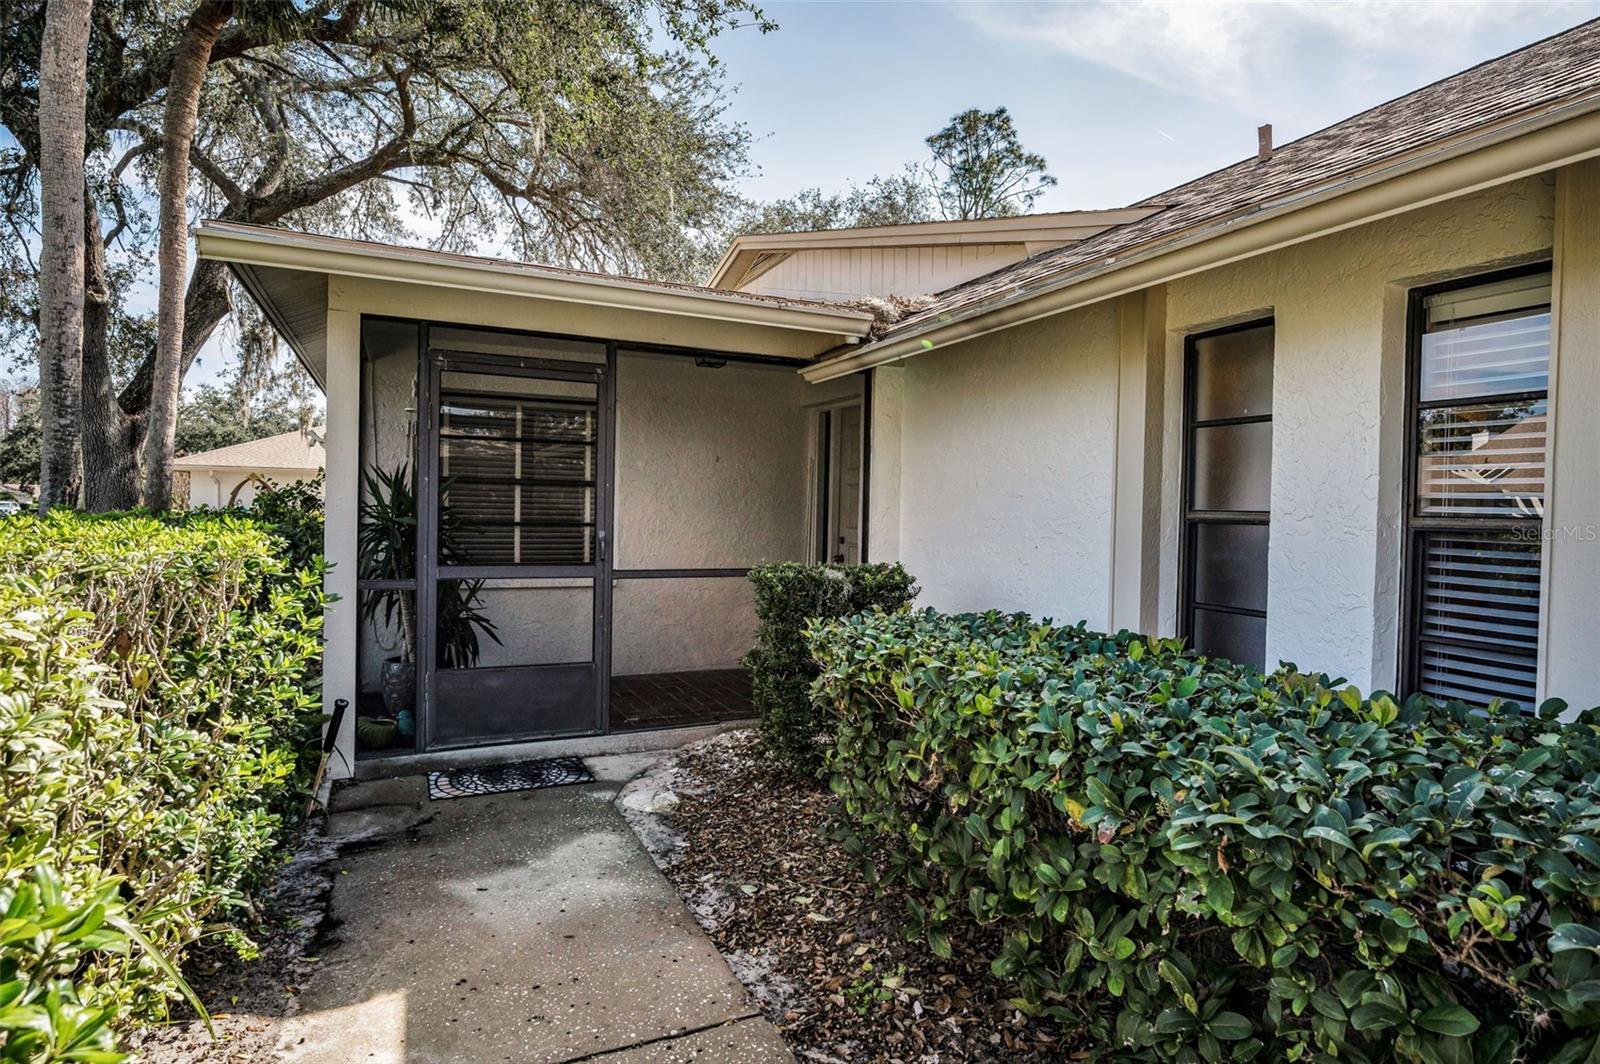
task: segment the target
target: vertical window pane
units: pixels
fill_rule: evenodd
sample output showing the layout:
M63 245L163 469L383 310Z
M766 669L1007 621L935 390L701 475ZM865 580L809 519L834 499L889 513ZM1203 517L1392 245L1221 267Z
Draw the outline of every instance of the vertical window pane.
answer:
M1194 420L1199 421L1271 414L1275 327L1266 325L1197 339L1194 343L1195 400Z
M1236 614L1196 607L1194 611L1192 644L1195 651L1210 657L1219 657L1239 664L1265 668L1265 648L1266 622L1264 617Z
M1480 535L1435 532L1422 537L1419 636L1423 639L1445 639L1499 647L1531 657L1537 650L1540 595L1540 542L1511 533Z
M443 564L482 565L586 564L594 560L598 450L596 391L593 384L446 373L440 399L440 559Z
M1547 403L1543 398L1506 404L1479 404L1424 408L1420 413L1417 470L1418 509L1421 514L1528 517L1537 518L1542 514L1545 484Z
M1228 606L1265 611L1267 603L1267 568L1268 526L1203 523L1195 526L1193 593L1196 603Z
M1426 402L1545 390L1548 386L1550 313L1544 312L1480 323L1445 327L1423 335L1421 345L1421 380L1419 399Z
M1524 708L1533 708L1536 703L1536 659L1507 655L1491 648L1461 648L1446 644L1425 644L1421 647L1418 671L1418 692L1439 701L1457 700L1473 705L1485 705L1497 698Z
M1547 453L1550 274L1541 272L1432 293L1423 300L1418 365L1412 386L1418 421L1411 429L1415 491L1410 558L1415 599L1410 620L1411 685L1415 690L1434 698L1483 705L1497 698L1530 707L1536 693L1539 609L1541 596L1540 545ZM1440 517L1456 519L1450 529L1428 524Z
M1200 427L1193 429L1194 479L1191 507L1198 510L1268 511L1270 507L1272 426L1271 421L1238 425Z

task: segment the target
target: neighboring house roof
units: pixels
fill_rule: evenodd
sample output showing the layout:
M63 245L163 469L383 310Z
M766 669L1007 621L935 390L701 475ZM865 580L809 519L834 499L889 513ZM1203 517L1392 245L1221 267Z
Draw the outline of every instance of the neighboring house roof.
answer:
M174 469L191 471L226 468L317 471L325 466L325 449L320 428L308 432L297 430L178 458L174 462Z
M809 379L823 379L876 363L871 352L884 351L884 361L933 346L931 333L958 320L1065 287L1179 246L1188 246L1318 202L1355 186L1363 176L1379 181L1496 143L1495 130L1509 138L1540 128L1535 118L1547 118L1550 124L1593 114L1600 106L1600 23L1600 18L1424 87L1273 150L1267 158L1252 157L1134 204L1157 212L948 289L920 311L903 318L869 344L837 356L837 373L824 363L807 371ZM1580 151L1552 160L1557 164L1600 153L1600 144L1585 130ZM892 352L885 348L921 336L928 338Z
M750 233L733 238L707 283L708 287L736 291L797 251L820 250L1011 244L1026 246L1029 254L1081 240L1155 212L1153 207L1127 207L1119 209L1046 213L999 218L948 221L780 233Z

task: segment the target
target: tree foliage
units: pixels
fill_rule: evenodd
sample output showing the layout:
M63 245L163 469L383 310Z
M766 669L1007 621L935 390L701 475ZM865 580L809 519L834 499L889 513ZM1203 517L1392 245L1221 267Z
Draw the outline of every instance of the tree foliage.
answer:
M895 174L872 178L863 185L852 185L843 193L825 193L819 188L804 189L792 196L761 204L750 204L739 214L730 237L745 233L777 233L910 224L934 220L934 204L930 189L921 172L914 164Z
M706 47L716 34L739 25L771 26L743 0L469 0L429 6L393 0L297 0L279 4L237 4L210 53L189 160L197 177L186 208L196 215L385 240L421 234L443 249L492 248L517 257L665 277L684 277L704 259L697 234L714 229L734 202L729 182L745 167L747 133L726 118L719 68ZM127 262L149 273L152 205L175 42L191 8L173 0L102 0L91 26L87 124L91 242L106 249L105 275ZM7 64L0 86L0 119L17 143L0 151L0 255L7 277L34 282L39 178L38 80L40 0L0 0L0 50ZM86 326L84 372L86 464L113 482L88 486L114 505L129 504L154 378L153 349L114 387L101 342L110 325ZM187 285L180 370L186 372L233 302L223 266L197 262ZM8 294L0 308L24 332L37 328L36 301ZM88 288L102 292L109 320L122 308L125 295L89 263Z
M1022 147L1015 125L1005 107L986 112L975 108L956 114L947 126L925 139L933 158L929 168L932 192L947 219L979 219L1011 216L1026 213L1044 191L1056 185L1058 180L1047 172L1045 158Z

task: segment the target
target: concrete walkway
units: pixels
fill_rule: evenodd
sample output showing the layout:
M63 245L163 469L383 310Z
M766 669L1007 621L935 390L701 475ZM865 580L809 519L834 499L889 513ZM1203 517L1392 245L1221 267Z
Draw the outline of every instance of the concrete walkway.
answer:
M620 785L661 755L588 758L596 783L488 797L429 802L423 777L367 782L339 791L329 818L329 834L346 842L331 902L336 944L319 959L317 975L299 993L299 1014L284 1020L280 1054L294 1064L541 1062L766 1062L793 1059L612 804Z

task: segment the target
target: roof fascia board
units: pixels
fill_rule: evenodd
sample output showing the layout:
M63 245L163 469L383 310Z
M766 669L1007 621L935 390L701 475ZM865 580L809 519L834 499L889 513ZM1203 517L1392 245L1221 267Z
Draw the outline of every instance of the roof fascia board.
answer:
M868 334L872 316L858 311L771 304L719 294L629 284L621 280L594 276L576 277L547 273L526 267L438 260L414 249L368 250L329 246L322 239L296 240L300 234L249 232L202 225L194 232L199 256L241 265L277 267L338 275L539 298L611 308L651 312L800 331L838 335L846 343Z
M752 251L740 254L741 261L747 253L750 260L747 265L741 262L743 268L738 271L738 279L735 283L736 286L741 286L755 280L790 258L794 252L784 251L766 252Z
M1098 211L1070 212L1054 215L926 223L790 233L748 234L733 238L707 284L712 288L741 284L750 278L739 276L738 263L753 252L778 251L830 250L875 247L922 247L957 245L1019 244L1044 244L1051 247L1084 239L1121 224L1137 221L1159 211L1162 207L1131 207Z
M962 308L903 335L887 338L800 370L807 380L818 383L1132 292L1600 155L1600 95L1594 95L1413 157L1323 187L1285 197L1249 213L1202 225L1186 235L1089 265L1038 286Z

